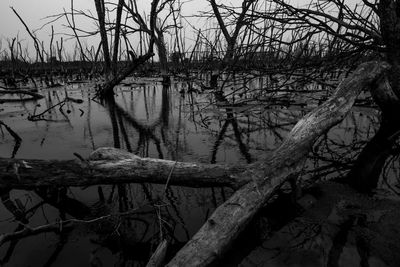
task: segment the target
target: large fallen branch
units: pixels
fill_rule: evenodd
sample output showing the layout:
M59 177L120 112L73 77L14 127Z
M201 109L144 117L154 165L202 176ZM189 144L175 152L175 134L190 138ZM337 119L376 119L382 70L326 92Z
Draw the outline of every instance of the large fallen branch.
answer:
M163 262L164 262L168 246L168 242L165 238L158 246L156 250L152 255L147 264L146 267L156 267L163 266Z
M360 65L352 76L340 83L334 95L323 104L305 116L297 123L281 146L264 163L259 165L259 169L250 169L238 176L245 177L251 177L254 181L247 184L233 194L226 202L219 206L203 226L177 254L167 266L205 266L216 261L229 247L237 236L247 225L256 213L274 194L289 177L300 169L314 141L322 134L341 121L351 108L357 96L361 90L369 87L371 83L377 79L384 70L388 68L387 64L375 62L368 62Z
M88 161L59 161L0 159L0 166L4 167L0 174L0 183L4 186L15 188L32 188L38 186L83 186L99 184L108 184L138 182L166 183L191 186L222 185L239 186L247 183L226 202L218 208L196 235L182 249L170 263L170 266L204 266L216 260L230 245L235 238L253 217L257 210L265 204L282 184L294 173L298 172L311 146L318 137L342 120L353 104L356 97L361 89L368 87L372 81L376 80L387 66L383 63L369 62L361 65L352 76L341 83L336 92L328 101L299 121L281 146L267 160L252 165L242 166L216 165L178 162L165 160L142 158L113 149L101 149L92 154Z
M238 177L233 177L233 174L244 171L248 166L216 164L209 164L178 162L174 161L139 157L127 152L112 148L100 148L92 153L88 161L79 162L72 160L56 161L58 160L0 159L0 185L7 187L19 189L32 189L38 186L87 186L100 184L137 183L154 183L163 184L176 185L195 187L218 186L228 186L237 188L249 181L247 177L242 178Z

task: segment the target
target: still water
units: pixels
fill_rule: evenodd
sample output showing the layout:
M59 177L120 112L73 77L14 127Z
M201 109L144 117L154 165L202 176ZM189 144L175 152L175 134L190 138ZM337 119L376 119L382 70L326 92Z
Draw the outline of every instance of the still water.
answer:
M102 147L115 147L124 149L141 156L193 162L214 163L250 163L276 148L282 141L298 119L320 103L320 99L325 97L326 89L308 84L310 92L299 95L292 94L289 103L284 92L282 96L265 90L256 90L266 86L268 81L261 77L252 79L235 79L227 83L224 98L204 88L200 83L175 80L170 87L153 78L129 79L115 90L115 103L101 103L94 98L93 84L87 83L66 85L56 88L39 90L46 97L38 101L8 102L0 104L0 119L14 130L23 140L16 149L14 140L2 126L0 134L0 157L11 157L27 159L76 159L74 152L87 159L93 150ZM60 235L50 231L4 243L0 248L0 260L6 266L144 266L151 254L162 238L167 238L172 242L167 255L173 255L199 229L215 208L234 192L228 188L211 188L197 189L181 187L172 187L164 193L164 186L145 184L125 184L121 185L103 185L84 188L43 188L31 191L15 190L2 190L0 209L0 233L9 233L21 230L20 223L27 224L32 228L62 220L75 220L73 224ZM326 179L345 175L360 151L379 127L378 111L374 108L357 106L343 122L319 139L304 168L303 179ZM251 266L252 259L246 258L242 266ZM395 178L397 168L393 168L387 175ZM257 247L255 243L249 242L248 247ZM244 253L234 264L239 264Z

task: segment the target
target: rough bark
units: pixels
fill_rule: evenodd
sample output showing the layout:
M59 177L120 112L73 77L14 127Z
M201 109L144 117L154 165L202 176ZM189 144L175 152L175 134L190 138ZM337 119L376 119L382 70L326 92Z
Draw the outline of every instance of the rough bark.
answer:
M164 262L168 246L168 242L165 238L158 246L155 252L154 252L146 266L147 267L158 267L163 266L163 262Z
M389 123L385 121L381 123L381 124L379 129L373 138L366 145L361 152L348 175L345 182L349 184L354 188L360 192L369 193L377 188L378 183L381 176L382 171L389 156L393 154L394 150L394 145L400 133L400 124L398 120L397 123Z
M229 247L233 241L251 220L259 209L273 196L276 191L291 175L301 169L304 160L315 140L322 134L341 121L350 109L360 91L368 86L381 75L384 70L388 68L387 64L373 62L369 62L360 65L352 76L340 83L335 94L322 105L308 114L296 124L283 143L265 162L259 165L259 169L252 169L238 175L240 176L251 177L254 181L247 184L233 194L226 202L219 206L203 226L177 254L167 266L206 266L216 261Z
M399 105L400 101L396 95L390 83L388 75L384 75L373 84L370 91L375 103L379 106L380 110L384 113L385 119L392 120L397 120L398 116Z
M167 51L166 46L165 44L163 31L157 28L156 27L157 37L155 40L155 44L157 45L158 54L160 63L161 73L164 77L165 74L166 76L168 72Z
M370 140L362 150L347 177L345 182L347 182L357 190L361 192L369 193L377 187L383 169L387 159L395 150L395 144L400 132L400 119L398 115L398 107L399 100L393 91L392 87L386 75L384 75L372 86L371 91L374 101L379 107L382 112L382 116L380 126L374 137Z
M86 186L100 184L135 183L152 183L165 184L169 178L169 185L177 185L195 187L218 186L225 186L238 187L249 181L247 178L233 177L233 174L244 171L248 166L190 163L139 157L127 152L112 148L100 148L92 153L88 161L80 163L73 160L56 161L58 160L30 160L0 159L0 166L3 166L0 175L0 184L4 187L8 187L24 189L31 189L41 186Z
M378 4L378 13L380 20L380 25L382 38L384 43L386 47L386 59L392 66L389 72L389 79L393 90L399 99L400 97L400 79L398 74L400 71L400 2L393 0L381 0Z

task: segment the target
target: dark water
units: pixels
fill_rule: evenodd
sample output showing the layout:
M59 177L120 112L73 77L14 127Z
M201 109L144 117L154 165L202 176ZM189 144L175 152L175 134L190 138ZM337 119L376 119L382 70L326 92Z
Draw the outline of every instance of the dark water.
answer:
M174 81L170 87L163 86L158 80L148 78L127 80L127 84L116 89L115 103L93 101L93 84L74 84L52 89L41 89L44 99L36 101L6 103L0 104L0 119L14 130L23 140L15 153L13 139L3 127L0 133L0 157L12 157L30 159L74 159L74 152L86 158L96 148L108 146L122 148L141 156L186 161L210 163L250 163L277 147L300 117L316 106L325 95L319 91L325 89L314 85L307 85L315 92L298 97L294 96L290 105L275 100L279 95L256 89L265 87L267 82L264 78L235 80L227 84L223 100L208 90L202 91L199 83ZM0 260L7 266L143 266L163 236L171 239L170 256L179 249L200 227L216 207L233 193L230 188L210 188L200 189L173 187L164 192L164 186L145 184L127 184L122 185L103 185L85 188L48 188L31 191L15 190L2 192L0 208L0 233L9 233L19 229L19 221L34 227L54 222L58 220L74 219L81 220L61 235L50 232L39 234L3 244L0 249ZM379 128L378 110L356 106L346 119L318 141L304 168L303 179L315 178L326 179L345 175L360 151ZM394 161L392 167L386 169L387 182L398 178L398 161ZM29 116L39 114L61 101L66 102L54 108L35 121L28 120ZM252 259L246 258L242 266L251 266ZM255 252L248 257L259 257ZM88 221L107 216L94 222ZM382 181L382 188L388 187ZM16 215L23 213L16 221ZM249 247L255 246L250 242Z

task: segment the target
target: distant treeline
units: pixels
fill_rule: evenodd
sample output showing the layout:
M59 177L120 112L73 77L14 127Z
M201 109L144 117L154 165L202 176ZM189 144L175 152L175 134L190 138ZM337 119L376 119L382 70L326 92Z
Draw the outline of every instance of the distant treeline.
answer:
M339 54L326 55L322 56L314 55L308 55L296 56L292 54L276 54L268 52L255 52L244 54L235 58L235 64L231 64L231 69L242 70L264 70L278 67L283 68L299 66L303 67L316 67L334 64L336 68L341 66L346 68L350 64L349 59L351 56L349 52L343 52ZM104 61L65 61L61 62L55 59L44 63L40 62L29 63L18 59L11 60L7 59L0 61L0 77L8 77L28 74L34 76L39 76L45 74L52 73L56 75L84 73L90 73L102 74L104 70ZM173 52L168 61L168 68L172 73L200 70L209 70L220 69L224 64L223 59L216 54L210 54L206 57L187 58L185 54L178 56ZM145 75L159 72L161 67L159 62L150 60L142 66L136 71ZM351 63L357 64L375 57L373 54L363 55L357 54ZM123 68L129 65L130 61L124 60L117 63L117 68ZM340 62L342 57L347 62Z

